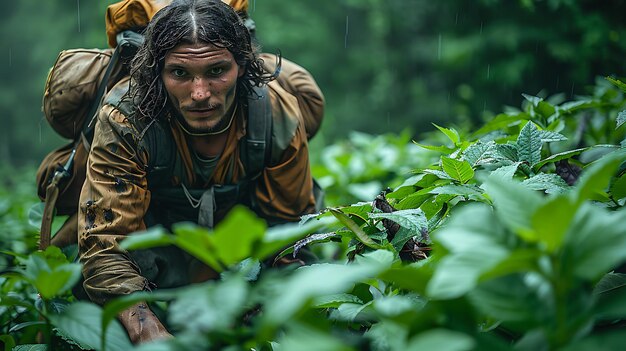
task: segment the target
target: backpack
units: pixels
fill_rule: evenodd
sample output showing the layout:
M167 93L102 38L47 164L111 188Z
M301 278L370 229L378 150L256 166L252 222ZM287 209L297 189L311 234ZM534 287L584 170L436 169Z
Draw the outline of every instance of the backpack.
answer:
M51 242L51 228L54 215L68 215L69 217L57 232L53 244L62 247L74 243L77 226L79 197L86 177L86 165L96 117L108 90L128 75L128 63L144 39L141 35L132 31L123 31L117 35L117 45L115 49L83 49L65 50L60 53L47 78L43 100L43 111L49 123L58 134L73 141L49 153L41 163L37 173L38 194L44 205L39 247L44 250ZM242 160L252 170L251 174L261 173L267 159L266 145L271 145L271 112L269 106L269 98L256 100L252 98L249 103L248 134ZM314 179L314 193L319 209L323 201L323 191ZM225 198L229 196L228 191L241 191L238 187L234 189L222 189ZM160 128L149 128L150 133L158 132ZM167 167L157 167L162 171L168 172ZM261 96L266 95L262 91L256 93ZM147 140L159 140L158 136Z

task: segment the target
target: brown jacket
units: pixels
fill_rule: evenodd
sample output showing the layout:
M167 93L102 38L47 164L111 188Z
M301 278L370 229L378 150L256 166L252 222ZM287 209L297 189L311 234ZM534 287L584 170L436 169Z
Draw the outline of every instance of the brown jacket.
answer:
M112 105L105 105L100 111L88 161L87 178L81 193L78 220L78 236L80 260L83 264L84 287L91 300L102 304L111 298L147 288L150 282L141 274L138 264L117 244L130 233L145 229L144 217L150 203L151 191L147 183L145 166L150 155L139 152L135 141L138 133L122 112ZM309 163L307 131L304 121L319 121L313 128L317 131L322 116L312 116L311 108L302 108L301 96L293 96L275 80L269 84L273 122L272 137L272 150L283 150L273 153L271 164L265 167L253 190L259 210L264 217L290 221L297 221L301 215L312 212L316 206L312 192L312 180ZM185 170L185 179L172 179L172 184L183 183L192 187L206 187L216 184L233 184L246 175L239 156L240 148L238 141L245 135L245 111L241 107L228 134L227 145L220 158L209 184L203 184L195 178L189 149L184 136L175 123L170 124L177 148ZM323 97L312 78L309 83L295 83L309 93L316 96L316 100L323 106ZM128 84L126 79L119 84Z

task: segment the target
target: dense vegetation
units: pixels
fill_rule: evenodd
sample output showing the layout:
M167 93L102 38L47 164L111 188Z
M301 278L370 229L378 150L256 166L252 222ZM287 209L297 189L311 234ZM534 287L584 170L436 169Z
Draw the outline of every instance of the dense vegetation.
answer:
M70 289L81 279L75 248L36 250L42 208L34 190L35 166L47 151L64 143L47 125L40 111L41 94L47 71L62 48L105 47L103 9L115 0L47 1L21 0L0 3L0 27L5 35L0 68L4 83L0 88L0 160L0 341L0 350L179 350L183 349L308 350L576 350L621 349L626 336L626 175L626 114L625 89L626 26L621 15L625 1L561 0L429 0L249 1L265 51L278 51L312 71L328 100L322 132L313 140L313 173L326 190L326 209L293 225L268 228L252 214L239 207L213 232L185 223L168 233L157 228L123 242L128 250L171 244L181 247L221 272L221 280L175 289L130 295L101 307L75 298ZM114 315L137 300L148 300L177 337L173 340L134 348ZM307 249L318 257L318 264L301 267L268 268L260 263L268 258Z
M626 336L626 275L616 268L626 261L626 236L622 225L626 220L626 157L624 84L614 79L598 81L592 95L573 101L564 101L559 95L544 99L526 94L521 108L503 112L479 128L466 130L436 126L438 132L412 143L405 135L352 134L350 139L324 148L315 169L316 177L327 187L329 208L296 224L270 228L244 208L236 208L213 232L190 224L179 224L170 234L158 228L122 241L128 250L172 244L181 247L222 273L221 279L183 288L128 295L101 307L72 297L71 288L80 278L80 265L73 260L74 253L51 247L44 252L34 251L39 213L32 186L14 173L4 185L0 214L3 271L0 275L0 337L7 350L89 349L102 350L128 350L133 348L115 317L118 312L140 300L150 300L178 338L134 348L138 350L220 349L291 350L418 350L430 347L448 350L569 350L618 349ZM276 254L289 255L306 247L319 256L319 263L302 267L267 268L259 263Z

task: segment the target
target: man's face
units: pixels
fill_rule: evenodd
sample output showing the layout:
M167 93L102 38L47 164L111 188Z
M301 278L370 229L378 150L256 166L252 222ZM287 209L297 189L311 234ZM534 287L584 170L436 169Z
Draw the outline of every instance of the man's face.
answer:
M177 111L189 131L196 133L205 133L219 130L227 125L234 106L237 78L244 74L244 70L236 62L231 52L224 48L218 47L212 44L199 43L197 44L181 44L175 47L166 54L164 61L164 66L161 76L171 104Z

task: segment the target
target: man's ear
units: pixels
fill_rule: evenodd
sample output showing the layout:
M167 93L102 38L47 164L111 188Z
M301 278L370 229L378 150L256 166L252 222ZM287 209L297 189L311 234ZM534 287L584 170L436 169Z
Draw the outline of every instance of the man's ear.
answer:
M239 67L238 74L238 78L244 75L245 71L245 66L239 65L237 66Z

